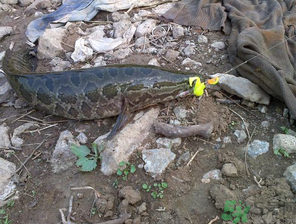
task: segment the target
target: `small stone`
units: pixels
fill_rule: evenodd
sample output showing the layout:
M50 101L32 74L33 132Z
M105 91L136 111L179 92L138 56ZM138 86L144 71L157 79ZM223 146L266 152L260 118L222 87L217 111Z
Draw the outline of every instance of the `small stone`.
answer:
M71 67L71 63L68 61L64 61L60 58L58 57L56 57L52 59L50 63L51 66L53 66L52 70L55 71L61 71L66 70Z
M216 49L221 50L225 48L225 43L223 42L215 42L211 44L211 47Z
M182 65L197 66L201 66L203 65L199 62L193 60L189 58L187 58L182 61Z
M289 166L284 173L284 175L286 178L292 189L295 194L296 192L296 164Z
M141 214L146 211L147 207L146 209L146 202L143 202L137 209L139 214Z
M245 131L243 130L236 130L234 133L234 134L237 138L238 143L240 143L244 141L247 137L247 135Z
M216 170L212 170L203 175L202 181L203 180L209 179L216 180L220 180L222 179L222 175L220 170L218 169L214 169Z
M163 173L168 165L174 160L176 156L170 149L165 148L161 148L159 149L149 149L151 150L144 149L142 152L142 159L144 160L145 164L144 169L153 177L155 177Z
M179 146L182 142L182 139L180 138L158 138L156 141L158 149L159 148L163 147L167 148L171 148Z
M174 25L172 29L173 34L173 38L178 39L182 37L184 37L184 28L182 26L178 25Z
M229 177L234 177L238 176L238 172L236 167L232 164L231 163L227 163L223 165L222 170L222 174Z
M261 123L261 127L265 129L268 129L270 125L271 124L267 121L262 121Z
M279 134L275 134L273 140L273 150L277 150L281 148L285 150L286 152L290 154L291 153L296 153L296 137L292 136L293 135Z
M207 37L203 35L199 35L198 38L198 43L208 43L208 38Z
M132 24L129 18L125 18L127 19L118 20L120 21L113 23L114 31L114 36L115 38L122 37L123 37L123 36L131 26Z
M127 200L129 204L133 204L132 205L137 203L137 202L141 200L141 195L139 191L138 190L134 190L131 186L126 186L122 188L119 192L119 198L123 198Z
M157 21L153 19L148 19L146 20L137 27L135 34L136 37L140 37L144 36L152 31L152 30L156 25Z
M185 119L187 115L188 111L184 108L186 107L179 106L177 107L176 107L173 109L174 113L178 120L179 119Z
M23 133L30 128L34 126L34 124L32 123L26 123L22 125L21 125L15 129L11 138L11 142L13 146L17 147L21 147L24 142L24 140L19 137L18 136Z
M13 29L12 27L6 26L1 26L0 29L0 40L6 36L10 35L12 33Z
M169 49L166 54L165 57L167 60L171 61L175 61L179 55L180 53L177 51L175 51L171 49Z
M227 136L223 138L223 143L228 144L232 143L231 138L230 136Z
M8 127L6 123L4 123L0 125L0 148L9 149L9 148L11 145L8 132L10 128Z
M144 36L140 37L135 41L135 46L138 47L139 47L149 44L149 40Z
M83 133L81 132L82 133L78 133L80 134L76 137L78 141L82 144L86 144L88 140L87 136Z
M195 50L194 46L190 45L189 45L185 47L183 51L185 52L183 53L187 56L191 56L189 55L195 54Z
M258 109L260 112L265 114L267 111L267 107L264 105L258 105Z
M269 143L265 141L255 140L248 146L248 155L253 158L254 158L265 153L269 151Z
M156 58L152 59L148 62L148 65L159 66L160 66L160 65Z

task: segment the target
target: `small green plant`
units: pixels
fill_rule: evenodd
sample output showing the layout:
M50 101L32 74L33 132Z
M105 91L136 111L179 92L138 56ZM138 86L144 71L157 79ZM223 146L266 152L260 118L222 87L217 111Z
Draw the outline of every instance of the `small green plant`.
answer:
M5 215L6 213L4 209L1 209L0 211L0 215Z
M9 220L9 216L7 214L4 218L3 216L3 220L0 220L0 224L9 224L13 221L11 220Z
M117 189L118 187L118 180L116 178L113 182L112 186Z
M279 149L274 150L274 154L276 155L283 156L287 158L290 158L290 154L286 152L286 150L282 148L277 148Z
M232 130L235 125L237 125L237 122L235 121L230 121L232 122L228 124L229 128Z
M76 163L77 167L80 167L80 170L84 172L89 172L94 170L97 166L97 161L101 158L100 155L100 151L101 153L104 147L105 146L101 145L99 151L97 146L94 142L92 145L92 149L90 149L86 146L85 145L79 146L73 145L70 147L72 152L78 157L78 159Z
M164 188L165 190L168 186L169 185L165 182L160 182L162 183L154 183L153 186L153 190L151 194L151 195L154 199L159 198L163 198L164 196ZM147 192L149 192L152 188L152 186L145 183L142 186L143 189Z
M128 163L130 162L125 162L123 161L119 163L119 168L117 170L117 174L118 176L122 176L122 178L125 182L127 180L128 176L131 172L132 175L136 170L136 169L135 165Z
M35 197L37 193L35 190L32 190L32 196Z
M6 206L9 207L13 207L15 203L15 201L11 200L9 201L8 202Z
M286 127L282 126L281 129L285 134L288 134L289 133L289 129Z

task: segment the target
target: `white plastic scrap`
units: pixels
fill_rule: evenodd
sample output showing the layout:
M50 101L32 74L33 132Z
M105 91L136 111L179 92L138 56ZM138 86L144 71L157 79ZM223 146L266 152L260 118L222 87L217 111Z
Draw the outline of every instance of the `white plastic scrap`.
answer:
M72 54L71 57L72 58L74 62L83 62L90 58L93 54L93 49L89 48L90 47L85 46L85 39L83 38L79 38L75 43L75 50Z

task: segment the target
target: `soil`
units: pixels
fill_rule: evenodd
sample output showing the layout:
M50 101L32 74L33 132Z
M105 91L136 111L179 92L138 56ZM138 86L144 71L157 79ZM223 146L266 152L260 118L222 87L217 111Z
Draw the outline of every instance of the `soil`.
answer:
M110 217L104 217L106 211L98 210L90 217L95 193L91 190L71 190L71 188L89 186L97 190L104 197L112 195L114 199L114 205L110 207L112 220L119 215L118 205L123 201L118 196L119 190L126 186L131 186L140 192L142 199L134 205L130 207L133 223L181 224L185 223L207 224L218 215L220 219L214 223L223 223L221 217L223 210L218 208L213 196L213 186L225 186L243 202L251 206L247 223L296 223L295 197L283 176L284 171L296 160L293 154L289 159L275 155L271 149L273 136L278 133L282 133L281 127L285 127L295 130L295 126L291 125L288 118L282 116L285 105L273 98L265 115L254 108L247 108L238 104L220 104L216 100L219 91L208 89L206 94L200 99L190 96L181 100L177 100L161 105L162 109L160 120L167 122L176 118L172 110L177 106L185 106L190 112L186 120L181 121L186 125L202 123L213 121L215 128L213 137L209 140L196 137L184 138L181 145L171 150L177 155L175 160L161 177L154 179L138 166L143 164L140 151L132 156L129 162L137 167L136 173L129 175L126 181L115 174L111 176L104 176L98 168L94 171L86 173L81 172L75 166L59 174L53 174L50 161L51 156L60 133L65 130L70 130L76 137L81 129L88 137L88 146L99 136L109 131L116 118L85 122L72 121L35 111L17 121L14 121L33 109L29 107L23 107L17 110L12 106L1 106L0 115L0 120L5 119L5 123L10 127L10 131L29 120L35 120L42 129L42 122L50 122L59 124L51 128L37 132L26 133L21 135L25 142L21 150L0 150L0 156L18 165L27 158L38 144L44 140L43 144L28 162L20 174L17 189L19 196L14 205L4 208L12 223L29 224L54 224L61 223L59 209L68 208L71 195L74 196L73 211L72 215L75 219L75 223L97 223L110 220ZM0 14L1 25L11 26L16 28L14 33L0 42L2 51L7 49L12 41L19 47L23 46L25 37L24 32L27 25L33 19L33 15L24 17L24 7L14 6L16 11L12 13L4 12ZM232 67L223 56L228 54L226 50L208 52L208 45L198 45L198 51L190 58L203 63L202 69L190 69L190 72L202 74L212 74L225 72ZM270 150L266 153L253 159L248 157L245 162L245 148L248 143L248 138L239 144L234 135L234 130L241 130L245 128L241 118L236 115L232 110L238 113L248 124L248 129L253 138L270 142ZM211 170L221 169L225 162L230 162L240 168L238 177L224 177L220 180L211 180L209 184L201 181L204 174ZM155 55L143 53L134 53L122 61L109 59L108 63L147 64ZM162 181L168 182L168 188L164 190L163 199L155 199L147 192L142 189L142 183L152 185ZM181 59L172 63L160 57L159 62L165 68L185 71L187 67L181 65ZM191 158L198 149L202 149L188 167L185 162L181 165L176 162L181 155L188 151ZM205 33L211 44L214 40L227 42L227 37L219 32ZM196 42L201 30L194 30L191 36L186 36L180 41L181 45L186 40L192 40ZM39 61L39 71L51 71L47 61ZM146 201L147 210L140 214L136 208ZM231 143L217 142L218 138L222 139L228 135L231 139ZM223 201L230 200L218 187L217 194L224 197ZM267 129L260 125L262 121L268 121L270 125ZM261 187L255 182L254 175L258 180L262 179ZM98 16L93 20L105 18L106 13ZM70 37L67 44L73 46L74 42ZM229 98L237 101L235 97L223 92ZM78 67L83 65L79 64L72 67ZM206 63L211 59L213 63ZM250 174L246 170L246 163ZM20 19L14 20L19 15ZM174 49L178 50L179 46Z

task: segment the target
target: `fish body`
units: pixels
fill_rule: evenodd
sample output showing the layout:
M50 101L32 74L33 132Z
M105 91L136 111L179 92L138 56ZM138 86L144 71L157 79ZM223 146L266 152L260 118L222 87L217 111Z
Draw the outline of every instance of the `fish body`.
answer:
M3 69L11 86L21 98L22 98L30 105L40 110L46 111L48 113L76 120L90 120L116 116L122 112L123 101L127 102L129 106L129 110L133 112L156 104L175 99L181 93L190 89L188 82L188 76L183 73L169 71L152 66L128 65L116 65L75 70L43 73L33 73L27 56L22 54L8 52L3 60Z

